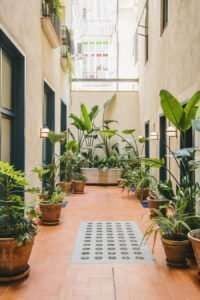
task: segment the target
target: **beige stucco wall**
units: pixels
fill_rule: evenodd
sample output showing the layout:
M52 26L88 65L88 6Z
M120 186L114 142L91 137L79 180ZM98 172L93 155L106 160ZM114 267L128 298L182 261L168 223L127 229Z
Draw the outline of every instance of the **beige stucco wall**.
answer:
M169 0L169 17L168 24L162 35L161 32L161 1L155 0L149 0L149 57L148 62L144 62L144 38L139 35L139 59L140 97L141 133L144 133L144 123L150 119L151 131L155 123L157 133L159 130L159 119L161 111L159 93L161 89L167 89L179 98L183 102L190 97L200 88L200 34L199 17L200 5L200 1L192 0ZM158 143L151 142L151 155L154 156L158 151ZM138 20L144 6L145 0L138 1L140 6ZM174 149L179 148L179 139L172 140ZM172 162L173 171L177 169ZM142 32L141 27L138 31Z
M106 116L110 119L117 120L118 124L116 125L119 130L127 129L128 128L135 128L138 135L140 122L139 117L139 101L137 92L117 92L116 95L117 95L116 99L113 103ZM83 91L78 92L72 91L72 101L71 112L78 114L80 113L80 104L83 103L87 105L89 109L90 108L95 105L97 105L101 108L101 112L99 113L98 118L96 124L101 126L102 122L102 118L103 106L105 102L109 99L111 99L115 92L92 91L88 91L83 92Z
M200 87L200 53L199 55L200 42L199 38L200 34L200 26L197 25L199 17L200 2L195 0L177 0L169 1L169 19L168 24L163 34L161 36L160 27L161 22L160 13L161 9L160 5L161 1L155 0L149 0L149 60L145 65L144 60L144 39L139 36L139 49L140 54L139 58L140 88L140 100L142 120L142 129L145 121L149 120L158 124L159 113L161 112L160 105L159 93L162 88L167 89L177 96L181 101L185 101L189 97ZM140 12L145 1L143 0L140 3Z
M56 109L55 118L55 123L56 131L60 131L60 100L69 101L69 95L70 89L68 81L68 76L62 71L60 63L60 49L52 49L46 37L43 32L40 19L41 17L41 0L22 0L18 1L14 0L0 0L0 24L1 28L23 53L25 56L26 65L25 84L25 171L32 185L36 185L38 183L36 177L32 172L33 167L41 164L42 160L42 143L40 137L40 129L42 126L43 85L45 80L47 81L55 92L55 104ZM67 0L63 1L67 4Z

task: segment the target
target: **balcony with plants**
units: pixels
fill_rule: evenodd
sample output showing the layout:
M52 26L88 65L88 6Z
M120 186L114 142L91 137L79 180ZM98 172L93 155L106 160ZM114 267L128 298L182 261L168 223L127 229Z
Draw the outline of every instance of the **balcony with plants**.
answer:
M61 28L61 64L63 71L69 73L70 75L73 71L73 57L72 59L73 53L73 44L72 35L67 26L66 25L62 25Z
M60 46L61 42L60 36L61 20L62 11L63 7L61 1L59 0L42 0L42 13L41 22L43 30L52 48L57 48Z

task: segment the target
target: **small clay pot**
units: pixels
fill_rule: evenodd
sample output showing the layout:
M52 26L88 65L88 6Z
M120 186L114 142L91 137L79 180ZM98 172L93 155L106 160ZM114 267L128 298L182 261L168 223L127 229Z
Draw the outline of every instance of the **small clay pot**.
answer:
M166 215L167 210L166 208L162 208L160 209L160 207L161 207L168 204L170 202L167 200L155 198L151 196L150 196L146 199L148 199L148 206L150 210L150 215L153 219L153 217L157 217L157 213L156 210L160 210L161 212L164 215Z
M190 244L189 240L185 240L179 241L170 240L164 237L162 237L162 242L167 259L167 264L170 266L180 268L187 267L187 260L188 254L190 250Z
M70 181L71 182L63 181L59 183L58 184L58 185L65 194L68 195L72 192L72 182Z
M149 188L144 188L140 189L137 189L136 192L136 197L141 201L145 200L149 195Z
M200 229L195 229L197 230L191 230L193 231L189 232L188 237L192 244L192 246L194 253L196 261L198 266L199 272L199 277L200 275Z
M60 223L60 219L61 213L62 203L56 204L40 203L41 220L42 224L47 225L57 225Z
M73 180L73 182L72 189L74 194L83 194L84 192L85 186L85 182L80 180Z
M17 243L16 239L12 238L0 238L0 282L9 282L18 280L27 277L29 274L29 270L30 268L28 264L28 261L30 257L33 245L34 239L27 241L21 245Z

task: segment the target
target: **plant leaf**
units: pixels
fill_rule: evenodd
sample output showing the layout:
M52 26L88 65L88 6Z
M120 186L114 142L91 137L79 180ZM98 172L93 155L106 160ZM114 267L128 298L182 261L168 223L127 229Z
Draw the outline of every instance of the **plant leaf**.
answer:
M183 119L181 121L181 126L183 130L184 131L185 131L191 128L192 124L192 119L193 121L196 117L196 116L198 109L200 101L200 91L197 91L188 102L185 108L184 109L185 114L184 115Z
M181 119L183 118L184 110L180 103L179 102L172 94L165 90L161 90L160 92L161 104L163 111L168 120L178 129L181 130L180 125Z
M127 135L131 135L137 130L133 129L126 129L122 131L123 134Z
M87 131L90 131L92 128L92 124L87 108L85 104L81 104L81 111L84 122L85 127Z

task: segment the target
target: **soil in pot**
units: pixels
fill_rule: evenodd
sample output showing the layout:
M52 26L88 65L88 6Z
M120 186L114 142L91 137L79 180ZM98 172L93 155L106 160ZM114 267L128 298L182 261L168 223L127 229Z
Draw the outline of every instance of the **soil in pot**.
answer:
M28 241L21 245L17 244L17 241L13 238L0 238L0 282L2 283L14 281L22 279L28 276L29 274L30 268L28 264L28 261L30 257L33 245L34 239Z
M41 219L42 224L47 225L58 225L60 222L60 218L61 214L62 204L56 204L40 203Z
M164 249L167 259L167 264L170 266L180 268L184 268L188 266L187 260L188 254L190 250L190 244L189 240L185 239L181 240L170 240L165 237L162 237L162 241Z
M58 185L65 194L68 195L72 192L72 182L70 181L71 182L63 181L58 184Z
M188 235L188 237L192 244L192 246L194 253L195 257L199 270L199 276L200 274L200 229L195 229L197 230L192 230Z
M83 181L75 180L73 181L73 185L72 189L74 194L83 194L84 192L85 186L85 182Z
M136 192L136 197L141 201L146 200L149 195L149 188L145 188L141 189L137 189Z
M148 199L148 206L150 210L150 217L152 218L157 217L157 213L156 210L160 210L163 215L166 215L167 209L165 207L161 208L163 206L168 204L170 202L167 200L161 199L157 199L153 197L150 196L146 199Z

